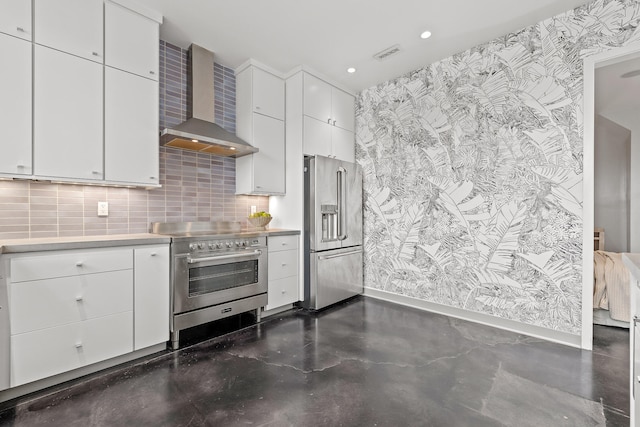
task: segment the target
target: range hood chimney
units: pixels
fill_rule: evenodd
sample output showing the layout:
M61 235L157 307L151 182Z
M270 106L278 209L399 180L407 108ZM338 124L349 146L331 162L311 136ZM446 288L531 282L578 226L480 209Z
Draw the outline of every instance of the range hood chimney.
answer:
M213 53L193 43L189 48L188 82L191 86L188 96L188 120L172 128L166 128L161 132L160 141L162 145L228 157L239 157L258 152L256 148L214 123L214 87L213 64Z

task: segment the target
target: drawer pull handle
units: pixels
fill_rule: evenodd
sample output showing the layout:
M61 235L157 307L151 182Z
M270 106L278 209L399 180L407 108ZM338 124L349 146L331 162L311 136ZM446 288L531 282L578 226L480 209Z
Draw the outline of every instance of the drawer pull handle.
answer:
M76 261L76 265L77 267L81 267L83 266L83 262L81 261L77 262Z
M76 296L75 300L78 302L82 302L83 301L83 297L81 296Z
M282 265L284 268L287 264L286 263L282 263Z
M282 290L281 293L284 294L286 293L286 290Z
M281 244L282 246L286 246L288 244L286 242L282 242Z
M16 27L17 31L20 32L25 32L24 28L20 27Z
M150 256L154 257L158 254L156 252L152 252L150 255Z
M80 342L79 342L75 344L75 348L79 349L83 347L83 344Z

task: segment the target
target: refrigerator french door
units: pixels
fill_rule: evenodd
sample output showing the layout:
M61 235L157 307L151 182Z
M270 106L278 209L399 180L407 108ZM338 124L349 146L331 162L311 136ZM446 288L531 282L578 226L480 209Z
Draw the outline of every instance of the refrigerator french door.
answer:
M362 215L362 172L356 164L322 156L305 157L305 221L304 225L305 271L305 296L302 307L313 310L318 310L363 292Z

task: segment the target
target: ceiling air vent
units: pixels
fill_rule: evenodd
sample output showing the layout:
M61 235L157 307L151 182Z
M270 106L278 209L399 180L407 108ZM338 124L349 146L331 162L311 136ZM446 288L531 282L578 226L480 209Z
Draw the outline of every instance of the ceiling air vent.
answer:
M400 45L396 44L397 45L392 46L381 51L373 55L374 58L381 61L386 59L393 55L398 54L401 50L401 49Z

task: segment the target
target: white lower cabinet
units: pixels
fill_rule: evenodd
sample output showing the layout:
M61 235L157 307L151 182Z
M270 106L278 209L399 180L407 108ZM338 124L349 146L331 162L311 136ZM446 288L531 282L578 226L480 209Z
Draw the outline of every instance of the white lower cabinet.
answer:
M169 268L170 264L169 249L168 245L134 248L135 267L134 320L134 350L145 348L169 340L169 324L170 314L169 279L170 275Z
M280 236L268 237L268 246L269 250L268 259L268 304L264 309L269 310L284 306L299 301L298 288L298 235L288 235L286 236Z
M9 255L7 284L10 338L10 387L15 387L167 342L169 333L169 245L144 245L121 248L52 251Z
M19 386L36 380L65 372L87 365L105 360L133 351L133 332L132 328L133 312L125 312L89 320L12 336L11 341L11 387Z
M72 276L28 282L13 283L9 286L11 310L10 314L12 334L19 334L35 330L42 329L133 310L133 270L121 270L96 274Z

